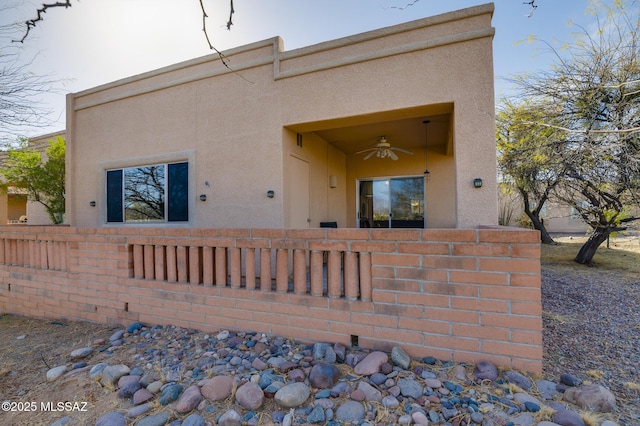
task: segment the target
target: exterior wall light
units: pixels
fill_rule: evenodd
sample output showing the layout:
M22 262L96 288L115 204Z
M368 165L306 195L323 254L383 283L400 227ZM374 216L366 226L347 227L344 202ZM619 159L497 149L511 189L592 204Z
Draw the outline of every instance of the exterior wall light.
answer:
M204 201L202 202L206 201L207 197L206 194L201 194L199 197L200 201Z
M481 188L483 184L483 182L481 178L476 178L473 180L473 184L475 188Z
M90 201L89 205L92 207L95 207L96 205L96 201Z
M267 192L267 196L270 198L274 198L275 194L276 193L272 190L268 190Z

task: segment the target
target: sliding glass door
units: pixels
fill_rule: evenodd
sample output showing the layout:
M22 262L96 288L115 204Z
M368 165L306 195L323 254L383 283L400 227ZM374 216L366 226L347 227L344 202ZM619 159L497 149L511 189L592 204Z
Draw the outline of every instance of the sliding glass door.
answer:
M425 204L424 177L403 177L399 178L358 180L359 207L358 216L358 223L360 228L425 228Z

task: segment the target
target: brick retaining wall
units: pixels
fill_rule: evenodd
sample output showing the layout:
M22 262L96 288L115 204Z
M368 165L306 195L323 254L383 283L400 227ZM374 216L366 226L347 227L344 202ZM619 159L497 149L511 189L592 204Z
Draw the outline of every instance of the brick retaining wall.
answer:
M204 330L233 329L271 333L309 341L339 342L348 345L356 342L362 347L387 350L398 344L414 357L429 356L459 362L475 362L486 359L504 366L535 372L542 371L542 338L539 233L510 227L466 230L284 229L80 228L57 226L4 226L0 228L0 311L54 319L71 319L124 325L136 321L152 324L168 324Z

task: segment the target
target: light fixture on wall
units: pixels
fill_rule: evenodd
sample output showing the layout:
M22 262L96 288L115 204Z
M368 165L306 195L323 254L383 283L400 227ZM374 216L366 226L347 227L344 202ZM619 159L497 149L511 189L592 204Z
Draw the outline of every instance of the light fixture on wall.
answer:
M268 190L267 193L267 197L272 198L274 198L275 194L276 193L272 190Z
M473 181L473 186L476 188L481 188L483 184L483 182L481 178L475 178Z
M423 123L425 126L425 169L424 174L427 179L429 178L430 173L428 169L428 140L428 124L431 122L428 120L424 120Z
M91 207L95 207L96 205L96 201L90 201L90 203L89 203Z
M337 176L335 175L330 175L329 178L329 184L330 188L337 188Z
M206 201L207 197L207 195L205 194L201 194L199 197L200 201L204 201L202 202Z

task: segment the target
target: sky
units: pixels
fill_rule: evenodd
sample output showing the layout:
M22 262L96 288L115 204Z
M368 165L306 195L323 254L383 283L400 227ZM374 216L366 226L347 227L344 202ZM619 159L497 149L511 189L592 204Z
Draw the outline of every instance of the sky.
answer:
M202 11L198 0L72 0L72 7L49 9L21 46L20 54L24 61L30 61L29 71L39 75L47 75L56 80L56 93L42 97L43 104L54 111L49 118L52 123L44 128L24 129L25 136L34 136L62 130L65 126L65 94L83 90L176 63L211 54L202 29ZM234 24L229 32L226 27L229 11L229 0L202 0L208 15L206 25L213 44L219 51L278 36L283 37L285 50L290 50L334 39L485 3L478 0L235 0ZM571 22L587 28L593 25L593 16L586 13L588 0L535 0L535 11L522 0L495 0L494 26L496 30L494 41L494 68L497 99L512 92L506 79L514 74L531 73L549 68L554 56L540 43L527 41L532 36L556 45L571 40ZM33 18L43 0L0 0L0 25ZM16 48L5 34L0 40L0 50ZM12 37L21 38L23 33L19 31Z

